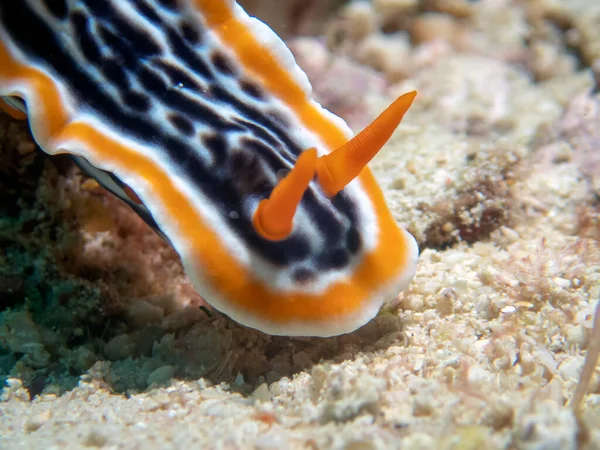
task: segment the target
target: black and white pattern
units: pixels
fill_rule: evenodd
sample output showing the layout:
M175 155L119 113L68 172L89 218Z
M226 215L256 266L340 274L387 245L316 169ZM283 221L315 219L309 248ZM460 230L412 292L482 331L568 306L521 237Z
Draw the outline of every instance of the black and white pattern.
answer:
M198 206L217 214L225 228L217 231L231 234L244 243L253 255L252 261L287 272L286 279L293 285L309 284L326 272L342 274L360 261L360 256L374 241L372 220L357 206L361 202L360 189L347 189L332 199L326 198L316 182L312 182L300 206L294 231L287 239L276 243L262 238L252 227L252 215L259 201L268 196L282 174L290 170L301 152L313 146L323 147L318 137L307 133L291 111L247 74L224 45L205 27L201 16L182 0L0 0L0 35L29 64L51 75L66 91L77 114L92 116L119 135L144 146L154 161L159 161L208 204ZM152 199L142 198L153 215ZM164 223L164 218L155 217L157 224Z

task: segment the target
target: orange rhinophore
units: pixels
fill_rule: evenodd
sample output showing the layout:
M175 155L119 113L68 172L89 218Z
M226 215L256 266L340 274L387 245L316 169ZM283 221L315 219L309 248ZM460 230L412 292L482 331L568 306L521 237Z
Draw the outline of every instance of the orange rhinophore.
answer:
M253 224L258 233L267 239L277 241L287 237L292 233L294 217L298 206L310 182L315 175L317 159L316 149L310 149L300 155L294 167L286 177L279 182L272 192L269 198L261 201L256 209L253 219Z
M283 41L262 22L247 15L233 0L140 1L130 0L83 0L76 2L0 1L0 98L8 102L1 105L14 116L27 117L36 142L47 154L68 154L86 172L131 207L178 251L189 279L207 302L240 323L276 335L330 336L350 332L372 320L385 301L392 299L414 278L418 256L416 240L396 223L367 164L390 138L417 93L405 93L356 137L343 121L320 106L311 96L311 87ZM288 172L280 181L278 173Z
M329 196L333 196L354 180L381 149L392 135L411 105L416 95L416 91L412 91L401 96L368 126L361 132L346 143L329 154L321 157L317 164L317 171L320 182L324 190Z

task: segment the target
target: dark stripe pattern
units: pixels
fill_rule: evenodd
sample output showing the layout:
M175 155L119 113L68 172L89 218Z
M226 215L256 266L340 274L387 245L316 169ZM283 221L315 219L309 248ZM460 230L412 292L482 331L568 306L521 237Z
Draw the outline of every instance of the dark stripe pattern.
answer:
M291 169L299 153L305 149L288 129L294 122L286 111L278 111L269 93L247 76L236 62L216 46L215 41L182 1L132 0L0 0L0 28L32 63L50 73L66 87L82 112L94 114L120 134L136 140L160 153L179 174L212 201L234 233L241 237L254 252L275 265L297 267L298 281L311 279L310 271L344 268L362 248L357 222L356 202L343 192L328 202L317 189L308 189L301 205L326 238L324 246L316 248L301 230L282 242L271 242L260 237L252 228L250 211L245 206L249 199L266 198L273 188L276 172Z

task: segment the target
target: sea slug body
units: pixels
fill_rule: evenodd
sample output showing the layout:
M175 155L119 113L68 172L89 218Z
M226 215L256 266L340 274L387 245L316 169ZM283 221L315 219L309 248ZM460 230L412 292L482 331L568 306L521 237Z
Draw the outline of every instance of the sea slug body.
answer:
M383 302L392 298L412 280L417 266L418 249L414 238L395 223L383 195L367 165L393 133L416 95L413 91L402 96L355 138L345 123L312 100L310 84L283 42L265 24L249 16L232 0L22 0L0 2L0 103L16 118L28 118L35 141L49 154L68 153L88 173L128 204L176 249L197 291L213 306L242 324L276 335L330 336L353 331L375 317Z

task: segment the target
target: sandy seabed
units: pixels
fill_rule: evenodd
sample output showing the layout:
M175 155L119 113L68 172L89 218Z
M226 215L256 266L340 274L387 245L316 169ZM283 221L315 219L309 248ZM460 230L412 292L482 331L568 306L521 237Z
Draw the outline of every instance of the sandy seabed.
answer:
M569 406L590 340L594 310L600 295L600 3L595 0L478 0L376 0L343 5L335 0L299 10L295 1L289 6L311 26L285 27L285 7L279 12L288 43L313 84L316 98L359 130L401 93L416 88L420 94L399 128L372 166L398 222L416 236L422 251L415 281L370 323L352 334L327 339L271 337L241 326L215 312L209 312L184 275L176 254L128 209L62 157L47 158L36 149L25 125L0 115L0 380L5 382L0 404L0 449L176 449L180 448L275 449L600 449L600 377L595 372L578 416ZM249 2L259 16L271 1ZM304 31L321 37L295 36Z

